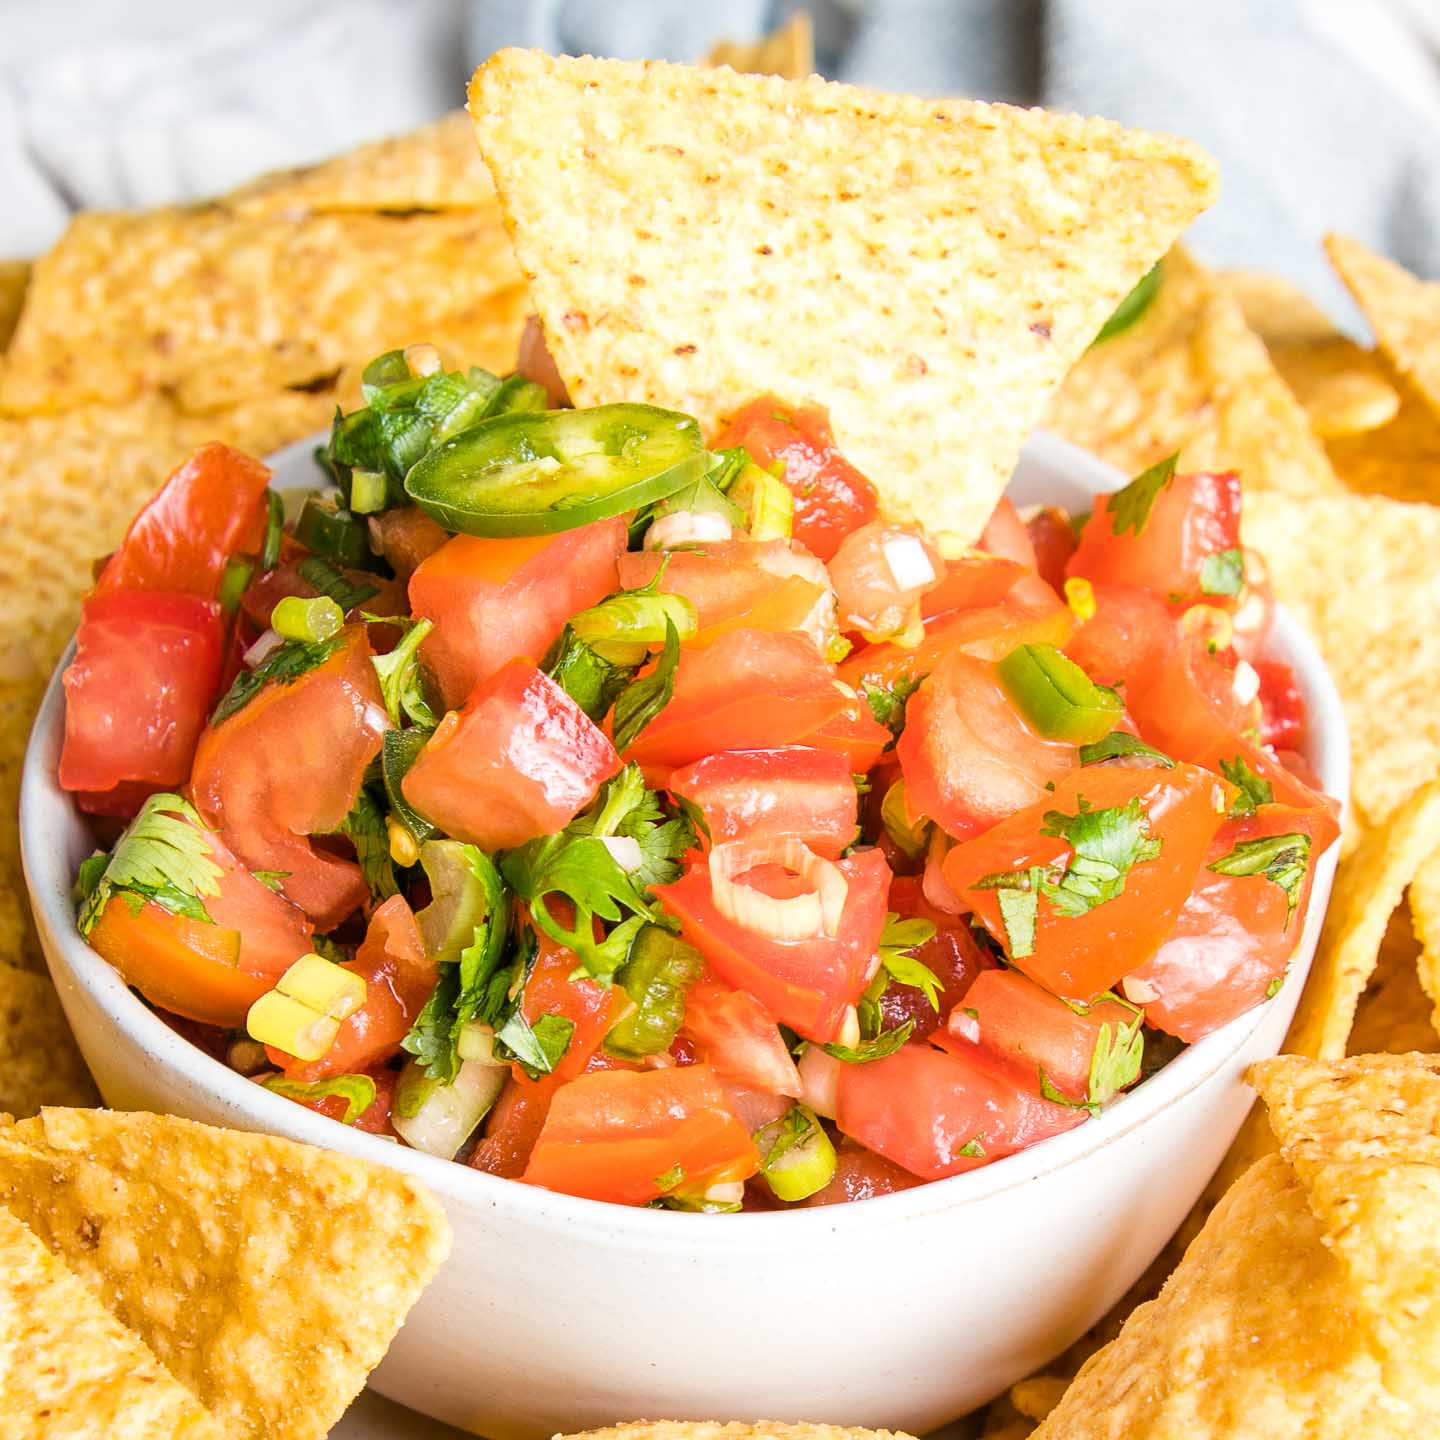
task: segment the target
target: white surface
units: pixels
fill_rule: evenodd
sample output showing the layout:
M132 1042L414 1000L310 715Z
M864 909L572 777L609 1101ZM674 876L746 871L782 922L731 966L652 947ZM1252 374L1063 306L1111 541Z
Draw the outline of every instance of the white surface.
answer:
M1173 1233L1223 1154L1254 1097L1240 1078L1250 1062L1278 1050L1309 966L1333 874L1336 848L1321 861L1300 953L1278 998L1205 1039L1087 1125L968 1174L863 1203L786 1213L709 1217L601 1205L504 1181L338 1126L243 1079L172 1033L75 934L68 896L75 864L91 848L83 825L54 781L63 718L58 672L39 715L23 775L20 835L41 938L70 1023L108 1102L120 1108L161 1109L236 1128L266 1130L363 1156L422 1177L444 1202L456 1232L455 1249L374 1375L374 1387L425 1412L500 1440L526 1440L639 1416L805 1419L924 1432L980 1404L1060 1351L1113 1305ZM1282 613L1271 652L1295 666L1318 737L1310 758L1330 792L1348 794L1348 752L1340 704L1313 646ZM1027 446L1010 494L1080 508L1124 478L1073 448L1041 435ZM277 484L314 483L307 441L276 457Z

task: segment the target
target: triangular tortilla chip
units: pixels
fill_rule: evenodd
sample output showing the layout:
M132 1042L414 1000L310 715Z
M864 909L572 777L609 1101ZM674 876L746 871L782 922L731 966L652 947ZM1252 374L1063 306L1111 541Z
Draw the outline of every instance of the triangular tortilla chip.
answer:
M798 11L782 26L753 42L718 41L706 55L702 63L712 66L727 66L738 72L775 75L792 79L804 78L815 71L813 23L808 12Z
M1335 437L1327 440L1327 453L1345 484L1358 492L1385 495L1395 499L1440 504L1440 416L1431 410L1409 381L1392 372L1377 355L1370 362L1396 395L1396 410L1389 422L1360 434Z
M1341 234L1327 235L1325 245L1331 261L1372 326L1381 349L1400 373L1410 379L1433 412L1440 417L1440 282L1425 283L1394 262L1372 252L1358 242Z
M644 400L694 413L709 430L764 391L828 406L840 449L873 479L891 509L964 536L979 534L1047 397L1118 303L1215 193L1214 164L1193 145L1100 121L968 102L882 95L812 78L801 82L660 64L560 58L507 49L478 69L469 107L550 347L576 404Z
M44 1105L86 1106L98 1103L98 1095L71 1034L53 986L47 977L0 961L0 1110L21 1118L33 1115Z
M1427 870L1435 870L1433 856L1410 886L1410 903L1402 906L1391 917L1372 977L1358 1005L1346 1050L1351 1055L1373 1053L1440 1052L1440 1037L1431 1021L1432 1001L1421 985L1418 971L1421 960L1419 925L1412 913L1419 885Z
M1411 1055L1362 1055L1328 1065L1285 1055L1254 1066L1253 1080L1266 1102L1282 1153L1308 1189L1310 1201L1382 1353L1384 1379L1391 1390L1435 1418L1440 1404L1440 1056ZM1437 1433L1416 1428L1415 1435Z
M223 1425L230 1440L321 1440L343 1412L448 1251L450 1230L439 1204L419 1184L387 1168L278 1138L221 1130L172 1117L83 1110L50 1110L0 1130L0 1202L25 1222Z
M137 1337L117 1323L78 1279L19 1221L0 1207L0 1432L11 1440L215 1440L223 1440L222 1431L194 1399L151 1355Z

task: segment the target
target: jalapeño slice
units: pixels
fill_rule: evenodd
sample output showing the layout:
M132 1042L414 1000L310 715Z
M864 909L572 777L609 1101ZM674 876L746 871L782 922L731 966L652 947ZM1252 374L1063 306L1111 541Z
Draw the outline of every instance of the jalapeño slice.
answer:
M698 422L682 413L645 405L621 403L585 409L502 414L477 424L438 445L411 468L404 487L417 504L447 529L478 536L512 536L556 533L639 508L664 498L701 477L707 458Z

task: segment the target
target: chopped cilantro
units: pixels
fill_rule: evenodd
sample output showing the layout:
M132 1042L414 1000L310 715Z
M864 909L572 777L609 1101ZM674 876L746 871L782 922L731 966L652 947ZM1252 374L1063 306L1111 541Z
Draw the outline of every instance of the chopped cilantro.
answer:
M322 556L308 555L298 566L299 574L317 588L321 594L334 600L343 611L349 612L379 594L379 586L367 583L354 583L341 571ZM390 621L390 617L384 617L391 623L402 623L398 620Z
M273 649L257 667L239 673L211 716L211 725L219 725L242 709L269 683L285 685L325 663L348 639L344 630L328 639L317 642L287 641Z
M496 1034L496 1041L506 1047L532 1080L552 1072L568 1051L575 1029L575 1021L556 1013L544 1013L531 1025L517 1004Z
M426 729L436 727L438 719L424 694L418 655L419 647L434 626L429 618L411 622L383 617L374 617L387 623L407 625L406 632L397 646L387 654L372 656L372 663L379 679L382 696L392 724L398 729L407 720Z
M1008 952L1011 959L1021 959L1033 955L1038 914L1038 896L1035 889L1014 888L1006 886L998 888L997 900L1005 933Z
M1149 306L1158 292L1162 281L1164 263L1163 259L1156 262L1119 303L1091 343L1092 347L1100 344L1129 328L1136 322Z
M1092 1054L1088 1077L1087 1101L1096 1108L1102 1106L1139 1077L1144 1054L1143 1013L1137 1007L1128 1007L1134 1010L1133 1020L1114 1027L1107 1021L1101 1025Z
M985 1132L977 1132L977 1133L956 1152L957 1157L983 1159L987 1155L982 1143L985 1137Z
M926 677L922 675L913 677L907 674L897 678L891 686L887 687L866 683L864 687L864 696L876 721L890 730L893 744L904 728L908 701Z
M673 694L675 675L679 659L679 635L673 623L667 615L664 647L653 671L632 681L619 696L614 705L613 726L613 741L616 751L623 753L669 702Z
M1243 551L1238 548L1231 548L1207 556L1201 565L1200 582L1202 592L1208 595L1223 596L1234 596L1239 594L1245 582L1245 571Z
M283 881L289 877L291 872L287 871L264 869L251 870L253 877L268 888L278 893L283 890Z
M1154 859L1161 851L1161 840L1149 836L1149 821L1136 796L1124 805L1093 810L1080 798L1075 816L1052 810L1045 815L1041 833L1064 840L1073 853L1060 880L1042 882L1042 892L1059 914L1071 919L1121 895L1132 866Z
M1106 509L1111 522L1112 533L1118 537L1130 531L1138 538L1145 528L1155 501L1173 479L1179 455L1171 455L1145 470L1109 498Z
M1079 747L1079 758L1082 766L1098 764L1111 760L1132 756L1143 757L1163 768L1173 768L1176 762L1171 758L1128 732L1115 730L1098 741Z
M601 656L567 625L546 656L542 667L547 675L558 683L593 722L599 724L631 681L637 667L619 665Z
M346 1107L340 1122L352 1126L374 1102L377 1092L375 1080L368 1074L351 1073L338 1075L310 1083L294 1081L279 1074L267 1076L260 1083L271 1091L296 1100L318 1100L330 1097L344 1098Z
M1287 926L1296 909L1308 869L1311 841L1308 835L1301 833L1288 833L1240 842L1226 855L1206 867L1213 872L1230 876L1262 876L1281 887L1287 897Z
M351 841L372 897L378 901L399 893L390 852L385 813L368 788L361 786L354 804L337 832Z
M879 946L879 955L883 972L896 982L922 990L934 1010L939 1011L942 983L932 970L914 958L910 952L934 937L937 927L931 922L921 918L901 920L897 913L889 912Z
M1242 756L1237 755L1233 760L1221 760L1219 767L1224 778L1239 789L1239 793L1229 809L1228 815L1230 819L1253 815L1259 806L1272 803L1274 799L1273 786L1257 774L1248 764Z
M1283 987L1286 976L1283 974L1272 979L1266 987L1265 996L1267 1000L1273 998Z
M903 1024L852 1047L834 1043L824 1044L821 1048L828 1054L845 1063L866 1063L887 1057L901 1048L909 1038L914 1029L914 1020L907 1020Z

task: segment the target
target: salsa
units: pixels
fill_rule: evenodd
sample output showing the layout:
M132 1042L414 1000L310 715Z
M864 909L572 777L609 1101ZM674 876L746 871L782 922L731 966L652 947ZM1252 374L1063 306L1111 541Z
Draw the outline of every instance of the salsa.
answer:
M337 418L312 493L276 495L260 462L216 444L194 454L139 513L86 601L70 667L60 780L112 844L82 863L76 886L79 932L163 1016L252 1081L330 1118L493 1174L591 1199L692 1211L769 1210L873 1197L979 1167L1088 1122L1178 1051L1275 995L1298 944L1318 859L1338 838L1338 813L1301 758L1307 717L1293 674L1265 652L1274 607L1262 560L1241 545L1239 478L1155 466L1081 516L1002 503L973 547L887 517L879 487L840 455L823 409L764 395L707 442L690 417L644 405L559 410L535 380L445 369L420 345L367 367L362 409Z

